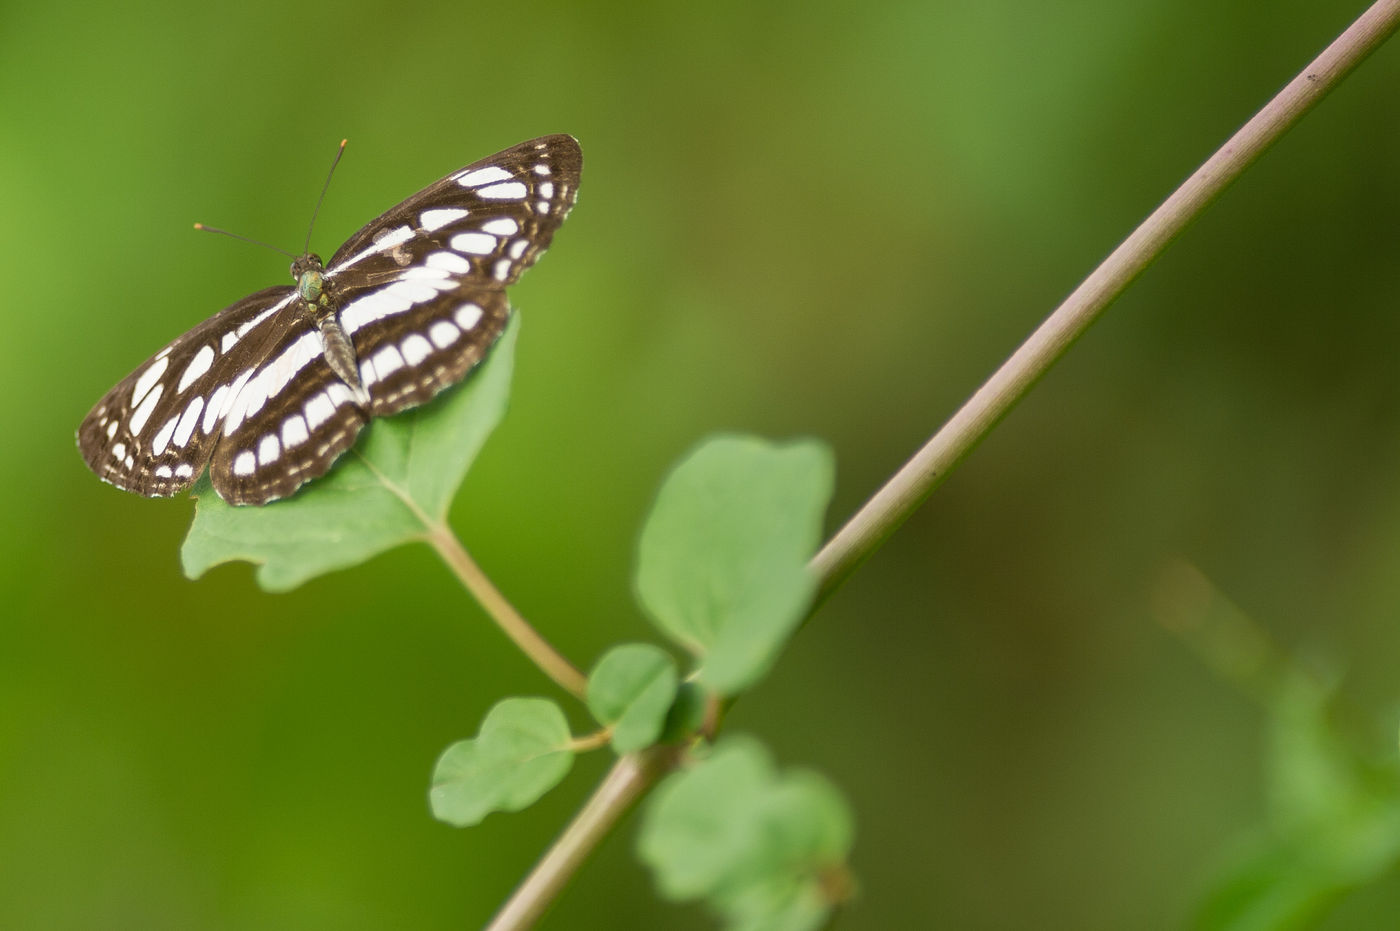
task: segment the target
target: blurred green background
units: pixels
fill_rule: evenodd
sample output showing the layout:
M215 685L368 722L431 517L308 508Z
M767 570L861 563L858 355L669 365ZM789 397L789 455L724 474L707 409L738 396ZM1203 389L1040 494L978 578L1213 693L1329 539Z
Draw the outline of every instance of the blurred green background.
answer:
M280 256L189 230L196 219L297 249L336 142L351 139L312 243L324 254L382 209L456 167L536 134L573 132L587 153L580 203L548 256L512 293L524 316L511 413L470 476L452 518L468 548L528 617L581 666L619 639L654 639L629 595L635 533L664 469L703 434L721 429L824 437L839 457L833 530L1141 218L1363 7L1287 0L628 4L555 2L6 5L0 11L0 252L5 288L0 356L0 514L0 926L29 929L441 929L479 926L496 909L608 765L596 754L536 808L462 833L430 820L425 795L433 759L504 694L552 694L423 547L407 548L277 597L261 593L242 564L187 582L177 561L190 501L146 501L99 484L75 453L72 433L92 402L164 341L244 294L286 277ZM842 920L847 928L1152 928L1183 923L1235 841L1264 820L1262 713L1152 619L1152 587L1168 559L1189 559L1278 639L1332 659L1385 749L1400 706L1400 365L1400 46L1383 49L1191 229L803 632L768 681L734 710L732 728L761 734L784 764L818 767L844 788L857 813L860 898ZM701 912L658 903L633 855L630 821L581 873L544 925L553 928L708 928ZM1369 929L1400 908L1400 880L1352 896L1324 926Z

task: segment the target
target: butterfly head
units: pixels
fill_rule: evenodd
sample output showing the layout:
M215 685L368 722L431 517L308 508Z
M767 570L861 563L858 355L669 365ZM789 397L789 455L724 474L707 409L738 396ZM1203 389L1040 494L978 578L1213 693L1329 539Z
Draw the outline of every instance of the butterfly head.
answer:
M324 269L321 258L313 253L308 253L294 260L290 272L296 282L300 297L309 304L318 304L322 296L324 284L323 275Z

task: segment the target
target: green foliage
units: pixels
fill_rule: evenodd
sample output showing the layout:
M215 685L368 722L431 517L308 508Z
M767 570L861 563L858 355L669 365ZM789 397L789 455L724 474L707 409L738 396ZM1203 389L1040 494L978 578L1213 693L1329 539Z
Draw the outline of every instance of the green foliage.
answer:
M640 750L655 743L661 735L678 688L678 676L674 660L660 648L646 644L624 644L612 648L599 661L588 678L587 705L596 720L612 729L611 744L619 754Z
M1329 692L1303 672L1293 669L1283 676L1268 700L1271 729L1269 768L1270 826L1220 878L1204 904L1195 926L1202 931L1273 931L1311 926L1342 894L1380 877L1400 863L1400 770L1392 759L1379 766L1354 751L1329 719Z
M661 895L674 900L703 899L725 918L728 928L807 929L820 927L830 908L845 896L844 869L853 834L852 819L844 801L827 780L813 773L792 772L779 776L767 752L751 738L728 737L694 765L667 778L657 789L647 807L638 842L640 856L652 869Z
M496 704L487 715L476 738L459 741L446 748L434 768L430 798L432 813L440 820L459 827L474 825L492 811L518 811L530 805L562 780L572 765L571 735L563 713L554 702L540 698L508 698Z
M658 743L673 742L695 733L702 725L707 705L707 693L703 687L693 682L682 682L665 719L662 731L657 740Z
M639 600L662 631L701 658L698 680L721 695L736 694L760 680L804 615L815 592L815 581L806 565L821 539L822 518L832 491L835 471L829 449L813 440L777 445L752 437L721 437L707 440L687 455L664 481L641 535L636 581Z
M426 406L370 424L362 441L325 477L309 485L290 498L262 507L232 507L216 496L205 476L196 487L197 512L181 552L185 575L195 579L215 565L240 559L256 563L258 584L270 591L289 590L320 574L355 565L396 546L422 539L432 523L442 522L457 489L484 442L504 414L508 399L519 316L514 315L500 340L469 381Z

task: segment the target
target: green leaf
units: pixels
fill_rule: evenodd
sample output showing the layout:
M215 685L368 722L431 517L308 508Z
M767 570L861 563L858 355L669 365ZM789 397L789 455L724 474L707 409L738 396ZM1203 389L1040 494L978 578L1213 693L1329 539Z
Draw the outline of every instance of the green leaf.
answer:
M726 931L813 931L825 925L832 903L823 900L820 885L790 877L775 877L767 881L749 885L733 896L721 899L714 907L725 917Z
M653 745L660 736L678 689L678 675L674 661L664 650L648 644L625 644L613 648L602 657L590 674L587 687L587 705L596 720L612 729L611 744L620 755Z
M779 777L766 751L754 740L730 736L693 767L668 777L658 788L646 811L639 837L639 856L652 868L660 894L675 901L703 898L735 928L809 929L820 926L831 906L845 897L845 884L831 885L831 876L845 877L844 862L853 839L852 819L844 801L827 780L813 773L793 772Z
M460 827L476 824L492 811L518 811L532 804L564 778L573 763L570 732L563 713L554 702L540 698L510 698L497 703L488 713L476 738L459 741L446 748L434 768L430 798L432 813L439 820Z
M806 565L821 539L822 518L833 488L834 464L826 446L810 439L778 446L754 437L712 437L681 460L664 482L641 534L636 582L639 599L660 630L702 658L698 679L722 695L732 695L750 686L764 675L812 602L816 582Z
M1333 725L1329 716L1330 690L1299 669L1285 668L1268 700L1271 738L1268 771L1270 786L1270 825L1257 833L1238 858L1221 873L1199 911L1194 926L1203 931L1244 931L1311 927L1342 895L1393 870L1400 861L1400 770L1392 759L1379 766L1355 751Z
M671 706L668 710L662 731L656 742L661 743L676 742L696 733L703 723L707 707L708 692L696 683L687 681L680 684Z
M441 523L463 478L490 433L503 417L508 400L519 315L513 315L502 338L467 382L422 407L372 423L359 444L346 454L328 475L309 484L292 497L261 507L232 507L217 497L205 475L196 486L197 513L181 552L185 575L195 579L214 566L239 559L258 564L257 581L267 591L287 591L320 574L355 565L396 546L425 538L429 522Z

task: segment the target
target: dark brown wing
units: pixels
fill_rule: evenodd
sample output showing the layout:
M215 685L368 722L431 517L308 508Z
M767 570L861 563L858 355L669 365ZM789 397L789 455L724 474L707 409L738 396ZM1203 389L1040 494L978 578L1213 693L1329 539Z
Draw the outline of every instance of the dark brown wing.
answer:
M125 490L150 497L175 495L191 486L203 470L220 435L223 416L238 391L240 374L254 366L276 331L288 325L284 316L294 293L290 287L272 287L246 297L172 341L115 386L92 409L78 428L77 441L85 462L102 479Z

